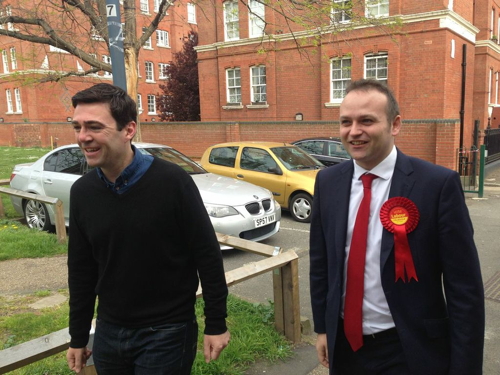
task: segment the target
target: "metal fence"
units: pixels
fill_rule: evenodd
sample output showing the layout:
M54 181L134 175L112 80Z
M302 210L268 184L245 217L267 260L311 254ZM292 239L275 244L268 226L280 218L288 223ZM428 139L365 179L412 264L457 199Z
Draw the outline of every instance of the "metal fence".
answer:
M490 163L497 160L500 160L500 129L485 129L485 134L484 143L486 147L487 151L486 164Z
M460 176L464 192L478 194L478 197L482 198L484 190L484 176L485 154L485 145L482 145L479 150L477 147L473 146L469 149L466 148L458 149L458 163L457 170Z

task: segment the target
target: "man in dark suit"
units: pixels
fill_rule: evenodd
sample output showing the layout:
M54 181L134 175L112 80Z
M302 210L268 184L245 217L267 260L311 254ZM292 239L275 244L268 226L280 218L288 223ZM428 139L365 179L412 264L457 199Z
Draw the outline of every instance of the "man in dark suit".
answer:
M340 107L340 135L344 146L354 160L321 170L316 180L310 236L310 281L314 328L318 335L316 346L320 362L330 369L330 374L373 374L470 375L482 373L484 334L484 294L477 251L473 239L473 230L458 174L448 169L405 155L395 147L395 139L401 128L401 119L397 102L389 88L384 84L371 79L352 82ZM365 234L352 234L358 224L359 205L368 204L369 217ZM370 187L361 182L363 174L371 174L371 201L363 203ZM359 240L366 236L361 257L355 258ZM361 276L356 280L356 268L361 269ZM359 295L359 304L353 303L354 295Z

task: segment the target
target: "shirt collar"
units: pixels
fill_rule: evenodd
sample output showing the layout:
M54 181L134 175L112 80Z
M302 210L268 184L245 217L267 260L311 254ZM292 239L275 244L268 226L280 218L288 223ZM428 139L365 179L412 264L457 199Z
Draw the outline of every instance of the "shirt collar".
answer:
M132 149L134 153L134 157L132 161L122 172L118 177L115 182L116 183L111 183L105 176L101 169L102 168L97 168L97 172L100 178L106 183L107 187L115 188L120 187L124 185L127 185L129 180L137 173L144 161L144 156L140 151L139 153L134 145L131 145Z
M354 159L354 180L359 180L361 176L366 173L371 173L385 180L389 180L392 176L395 167L397 156L397 150L395 145L389 155L381 162L371 170L367 170L358 165Z

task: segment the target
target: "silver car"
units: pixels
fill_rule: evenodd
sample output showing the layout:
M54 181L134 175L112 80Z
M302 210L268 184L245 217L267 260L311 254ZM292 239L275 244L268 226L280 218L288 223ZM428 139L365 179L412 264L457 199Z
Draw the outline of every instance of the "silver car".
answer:
M270 191L246 182L206 172L202 167L181 153L168 146L146 143L133 143L139 151L168 161L178 165L191 175L198 188L212 223L216 232L249 240L260 241L270 237L280 230L281 207L274 199ZM10 182L11 188L31 193L60 199L63 203L65 222L69 225L69 195L72 184L82 175L88 172L89 168L78 145L74 144L56 148L33 163L15 165ZM55 221L55 212L52 206L37 201L11 196L11 200L16 211L25 218L29 227L41 230L51 230Z

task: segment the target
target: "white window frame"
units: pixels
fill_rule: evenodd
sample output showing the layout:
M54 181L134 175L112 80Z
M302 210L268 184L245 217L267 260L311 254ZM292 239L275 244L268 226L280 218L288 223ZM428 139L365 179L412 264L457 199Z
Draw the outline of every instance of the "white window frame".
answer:
M18 67L16 54L16 50L15 47L11 47L10 49L11 65L12 70L16 70Z
M388 53L381 53L379 54L373 54L365 55L364 64L364 79L374 79L380 81L387 82L388 76ZM368 68L368 63L375 60L375 67ZM371 71L375 71L375 74L372 74ZM368 75L368 70L370 70L370 75ZM385 70L385 78L383 73Z
M9 5L5 7L5 12L6 16L12 16L12 9L10 5ZM10 31L15 31L14 24L10 22L8 23L7 24L7 29Z
M365 16L368 17L372 17L376 18L383 17L388 17L389 15L389 0L366 0L365 11Z
M156 30L156 45L159 47L170 47L169 40L169 32L165 30Z
M351 16L347 11L346 9L348 5L352 1L348 0L333 0L334 5L340 6L343 8L341 9L334 7L332 7L331 14L331 22L334 23L350 23L351 21Z
M67 51L57 47L55 47L51 45L49 47L49 52L62 53L68 54L70 52L67 52Z
M148 49L153 50L152 41L151 35L144 43L143 47L144 49Z
M195 4L189 3L187 3L187 22L193 24L197 24L196 19L196 8Z
M145 64L145 72L146 82L150 82L154 83L154 63L150 61L146 61Z
M140 12L144 14L149 14L149 1L147 0L140 0Z
M342 57L340 58L336 58L331 60L330 65L331 87L330 94L330 103L341 103L345 95L345 91L347 87L351 81L352 61L351 57Z
M12 94L10 90L11 89L6 89L6 96L7 112L5 113L14 113L13 109Z
M3 71L4 73L8 73L10 72L9 67L8 55L7 50L3 49L2 52L2 57Z
M239 12L238 7L239 3L238 0L229 0L223 3L224 23L224 31L225 41L231 41L240 39L239 34Z
M137 109L139 113L142 113L143 111L142 100L142 96L139 92L137 95Z
M249 12L249 37L260 37L264 35L264 30L266 25L265 20L265 5L257 0L249 0L248 4Z
M162 0L154 0L154 12L157 13L158 13L161 1Z
M159 80L165 80L169 79L169 77L165 72L165 68L166 68L171 64L165 63L158 63L159 75Z
M110 65L112 64L111 57L107 55L103 55L102 57L102 61L105 63L108 63ZM104 78L105 77L112 77L112 73L105 71L103 73Z
M489 70L489 76L488 93L488 104L491 104L492 102L492 84L493 74L493 70L491 67Z
M241 104L241 68L232 68L230 69L226 69L226 75L227 97L227 103L234 104Z
M250 71L251 93L251 100L252 104L267 104L267 80L266 75L267 73L265 65L259 65L251 67Z
M18 88L14 88L14 93L16 108L16 113L22 113L22 105L20 89Z
M155 115L157 114L156 109L156 99L155 95L151 94L148 94L147 98L148 102L148 114L151 115Z

